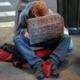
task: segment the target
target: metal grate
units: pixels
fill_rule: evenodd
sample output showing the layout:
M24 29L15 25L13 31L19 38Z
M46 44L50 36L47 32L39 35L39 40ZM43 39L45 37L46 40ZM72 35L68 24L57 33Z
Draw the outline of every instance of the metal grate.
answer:
M74 28L79 29L80 27L80 0L57 0L58 2L58 11L64 18L65 22L65 26L68 28Z

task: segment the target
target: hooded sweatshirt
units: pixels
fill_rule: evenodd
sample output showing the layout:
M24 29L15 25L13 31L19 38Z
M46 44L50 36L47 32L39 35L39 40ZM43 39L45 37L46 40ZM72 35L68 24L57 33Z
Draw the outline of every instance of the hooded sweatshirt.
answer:
M38 1L32 1L34 2L29 2L26 6L24 10L20 13L19 19L18 26L16 30L16 35L23 34L26 32L27 32L27 20L31 18L35 18L35 17L32 12L31 10L34 3ZM49 8L49 10L48 14L53 14L53 13Z

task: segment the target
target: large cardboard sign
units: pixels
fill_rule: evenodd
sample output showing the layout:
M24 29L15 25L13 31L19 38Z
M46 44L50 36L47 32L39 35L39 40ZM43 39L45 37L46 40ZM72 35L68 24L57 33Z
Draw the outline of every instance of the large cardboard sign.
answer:
M62 16L57 13L56 14L50 15L45 16L36 18L28 19L28 30L30 38L30 43L33 44L34 44L46 41L47 40L49 40L53 38L57 38L59 36L63 34L64 30L64 21Z

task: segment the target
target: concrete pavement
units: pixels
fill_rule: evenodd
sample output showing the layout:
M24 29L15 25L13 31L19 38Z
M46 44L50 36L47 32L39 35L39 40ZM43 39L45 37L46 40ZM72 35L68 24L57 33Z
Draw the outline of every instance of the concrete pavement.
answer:
M20 0L0 0L0 27L14 27L15 25L15 21L17 21L17 16L16 18L17 14L17 10L20 2Z
M73 40L74 46L72 52L70 52L68 56L67 56L65 61L61 68L60 69L60 77L56 79L48 78L47 79L45 78L44 80L80 80L80 36L71 36L72 40ZM11 64L13 63L1 62L0 60L0 80L36 80L35 76L35 72L32 71L29 67L25 68L24 68L21 70L17 68L16 68ZM5 43L9 43L13 44L14 29L15 28L9 27L11 28L0 28L0 45L4 44Z

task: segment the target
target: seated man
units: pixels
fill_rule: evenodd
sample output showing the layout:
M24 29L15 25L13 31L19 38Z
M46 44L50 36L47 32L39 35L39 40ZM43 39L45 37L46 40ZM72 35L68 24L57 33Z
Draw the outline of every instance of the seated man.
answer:
M29 35L27 31L27 21L30 17L31 18L37 17L44 16L48 15L53 14L51 10L49 9L47 4L45 2L41 1L36 1L28 3L26 7L21 13L19 17L18 28L16 30L16 34L14 38L15 45L16 45L19 51L23 56L26 61L30 64L31 68L35 69L36 71L36 77L42 79L44 78L44 75L42 65L44 61L43 59L35 55L34 49L33 49L31 43L30 45L30 40ZM52 61L53 65L52 70L52 75L54 76L58 76L59 74L59 72L57 66L59 64L61 64L64 59L66 54L67 54L67 50L69 46L71 40L69 36L70 35L65 35L65 34L55 39L53 39L37 44L36 43L33 47L37 47L38 46L46 48L52 48L55 50L49 55L49 59L48 57L47 61Z

